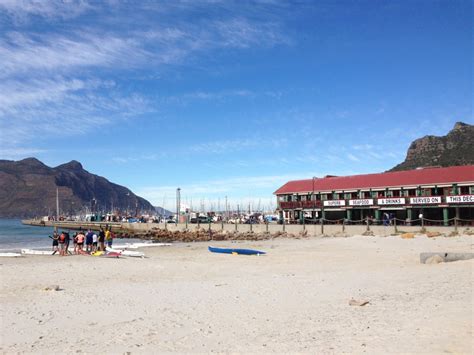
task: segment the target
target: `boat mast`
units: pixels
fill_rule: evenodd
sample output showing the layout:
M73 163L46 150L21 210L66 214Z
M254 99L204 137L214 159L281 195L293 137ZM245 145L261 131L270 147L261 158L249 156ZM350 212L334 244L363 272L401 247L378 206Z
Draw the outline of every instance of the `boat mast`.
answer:
M59 195L58 188L57 186L56 193L56 220L59 221Z

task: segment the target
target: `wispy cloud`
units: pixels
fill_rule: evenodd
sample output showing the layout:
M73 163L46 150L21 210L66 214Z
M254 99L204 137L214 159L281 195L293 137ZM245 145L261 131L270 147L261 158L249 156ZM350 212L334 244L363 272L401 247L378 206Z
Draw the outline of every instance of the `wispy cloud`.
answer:
M88 1L82 0L70 0L66 1L60 0L50 0L46 1L36 0L2 0L0 3L0 8L13 18L16 22L23 22L27 20L29 16L41 16L50 19L59 17L65 19L78 16L93 8L93 7Z
M4 144L13 147L31 138L61 134L62 135L74 135L86 133L93 127L97 127L119 119L125 119L129 115L137 115L151 110L148 100L140 95L134 94L127 96L123 96L113 90L114 82L108 81L69 79L62 77L55 77L55 79L35 80L21 82L17 80L11 80L0 82L0 129L9 139ZM106 89L105 93L101 90Z
M2 159L13 160L30 156L34 156L34 155L47 152L47 150L34 148L28 148L24 147L26 148L22 148L6 149L0 148L0 157L2 157Z
M158 153L148 154L149 153L124 156L116 156L111 159L113 162L121 164L132 163L142 161L152 161L171 158L169 157L187 157L195 155L227 155L234 152L249 151L253 151L263 149L277 149L286 146L289 142L284 138L270 138L254 137L252 138L247 138L228 140L215 141L192 144L181 149L166 150L162 150ZM248 167L250 162L242 160L232 160L232 166ZM222 167L222 162L215 166L212 161L205 162L210 167ZM261 161L257 164L263 164Z
M262 147L269 148L278 148L283 146L287 144L287 140L283 138L284 139L273 139L258 138L254 139L245 139L231 140L215 141L192 145L186 150L196 153L227 153L231 152L257 148Z
M198 58L220 49L233 49L240 50L252 47L268 47L291 42L276 19L253 13L251 17L243 11L235 11L236 6L224 16L211 16L204 22L188 22L188 15L194 11L202 11L202 5L190 2L137 4L132 16L134 20L127 31L126 19L130 14L130 6L122 2L97 3L85 1L30 1L2 0L0 4L0 11L4 11L4 19L11 19L9 31L4 31L0 37L0 130L9 137L9 148L21 148L25 138L54 136L59 133L63 135L78 135L89 132L90 128L110 123L118 119L137 116L147 112L156 112L158 106L166 103L146 94L141 94L116 86L114 80L106 79L110 74L124 78L146 70L159 71L161 67L188 65ZM198 91L182 95L181 100L222 100L228 97L252 97L256 94L244 88L226 91ZM242 142L219 142L197 145L193 148L195 152L207 150L214 152L232 149L247 149L254 143ZM103 15L103 23L81 21L81 16L86 14L92 18L96 15ZM156 11L165 21L150 21L149 11ZM60 22L66 19L77 25L65 26ZM32 26L39 18L45 26ZM143 158L148 160L160 158L154 155ZM264 142L264 144L282 144L277 142ZM117 158L122 162L129 158ZM114 28L113 23L121 23ZM228 3L221 3L228 8Z
M217 39L219 44L226 47L241 48L246 48L257 45L272 46L282 43L289 44L290 42L289 38L283 35L278 25L274 23L260 23L258 26L247 19L243 18L235 18L227 21L217 21L210 27L213 27L218 35Z
M347 153L347 158L351 160L352 161L356 162L360 162L360 159L354 155L350 153L348 155Z
M9 32L0 42L0 55L2 62L0 69L0 77L29 73L34 73L35 77L39 75L43 76L49 72L56 74L60 72L66 73L89 67L109 67L114 66L129 67L141 62L150 55L141 47L140 42L136 39L101 33L87 32L62 34L28 34L17 32Z

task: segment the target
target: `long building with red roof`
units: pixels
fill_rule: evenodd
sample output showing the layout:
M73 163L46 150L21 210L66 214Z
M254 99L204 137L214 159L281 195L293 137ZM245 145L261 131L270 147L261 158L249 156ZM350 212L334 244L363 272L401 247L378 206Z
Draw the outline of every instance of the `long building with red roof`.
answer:
M315 221L321 217L327 220L342 220L351 221L368 219L380 221L385 216L391 216L409 223L422 217L428 222L439 223L447 225L456 218L460 222L467 224L473 223L474 217L474 165L463 166L424 168L414 170L347 176L329 176L288 182L275 191L280 216L288 223Z

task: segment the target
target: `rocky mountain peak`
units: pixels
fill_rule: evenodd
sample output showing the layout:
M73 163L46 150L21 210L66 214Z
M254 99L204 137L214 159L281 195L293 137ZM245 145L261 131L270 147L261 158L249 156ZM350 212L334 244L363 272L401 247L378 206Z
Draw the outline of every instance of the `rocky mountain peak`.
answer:
M474 126L463 122L457 122L452 130L445 136L426 136L413 141L408 149L405 161L391 169L391 171L407 170L430 166L440 166L445 167L450 166L474 164Z
M45 166L42 162L37 159L33 157L28 157L30 158L26 158L18 162L24 165L35 166L41 166L41 167Z
M74 171L78 171L83 170L83 167L81 163L75 160L71 160L70 162L57 166L56 169L69 170Z
M464 129L464 128L469 126L469 125L463 122L456 122L454 127L453 130L460 130Z

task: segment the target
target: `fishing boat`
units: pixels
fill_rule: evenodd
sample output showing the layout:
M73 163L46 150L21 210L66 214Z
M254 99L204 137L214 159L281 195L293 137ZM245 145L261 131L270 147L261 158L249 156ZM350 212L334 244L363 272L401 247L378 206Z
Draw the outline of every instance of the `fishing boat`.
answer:
M261 255L266 254L265 252L257 250L250 249L230 248L221 248L209 246L208 249L210 252L217 253L231 254L238 255Z

